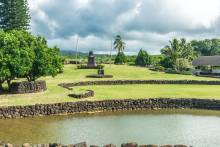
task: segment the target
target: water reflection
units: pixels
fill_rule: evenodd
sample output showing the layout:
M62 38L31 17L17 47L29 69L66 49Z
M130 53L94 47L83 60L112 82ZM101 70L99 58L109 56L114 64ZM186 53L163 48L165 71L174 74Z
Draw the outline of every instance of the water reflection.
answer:
M0 120L0 140L5 140L16 144L20 144L26 142L37 143L60 142L65 144L81 142L82 141L86 141L90 144L94 144L101 145L109 143L119 144L125 142L135 141L142 144L150 143L155 144L184 144L196 146L208 146L216 147L220 145L220 112L215 111L193 110L155 110L153 111L121 112L113 113L84 114L67 116L63 116L41 117L24 119L8 120Z

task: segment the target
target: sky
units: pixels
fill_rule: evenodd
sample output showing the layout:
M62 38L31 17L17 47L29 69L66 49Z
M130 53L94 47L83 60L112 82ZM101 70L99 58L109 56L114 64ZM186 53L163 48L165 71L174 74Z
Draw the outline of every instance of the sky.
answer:
M147 51L151 54L159 54L161 49L173 38L185 38L188 40L210 38L220 38L220 0L28 0L30 8L31 18L31 32L37 35L43 35L47 39L50 46L56 45L63 50L75 50L77 37L79 41L78 44L79 51L84 52L92 50L96 53L109 53L111 49L111 40L113 40L117 34L121 35L127 45L125 50L127 54L136 54L141 48Z

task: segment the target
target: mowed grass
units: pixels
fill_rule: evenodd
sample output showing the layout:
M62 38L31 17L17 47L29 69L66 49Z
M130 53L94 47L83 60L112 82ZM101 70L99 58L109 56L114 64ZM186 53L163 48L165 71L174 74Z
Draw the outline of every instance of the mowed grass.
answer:
M103 86L94 86L78 87L74 87L73 92L58 86L59 83L82 81L95 80L112 80L123 79L121 80L130 79L153 79L176 80L220 80L220 79L210 78L197 77L190 75L186 75L168 74L161 72L157 72L151 71L146 68L138 67L123 65L105 65L105 74L111 74L115 77L111 79L92 79L84 77L89 74L93 74L97 72L97 70L79 70L73 65L65 65L64 72L63 74L60 74L54 78L50 77L44 77L39 80L46 80L48 89L47 91L39 93L28 94L10 95L8 94L0 95L0 106L19 105L29 105L47 103L54 103L63 102L80 101L73 98L68 97L68 94L75 92L83 92L84 90L91 89L95 91L95 97L86 100L98 100L118 98L137 98L166 97L175 98L173 97L200 98L220 98L220 86L200 85L125 85Z
M77 93L81 93L87 90L93 90L95 91L95 95L94 97L89 99L90 100L101 100L99 99L107 100L115 98L116 99L122 99L131 98L135 99L140 98L202 98L215 99L220 98L220 86L216 86L212 85L209 86L205 85L156 85L149 84L145 85L122 85L102 86L91 86L79 87L75 87L73 91Z

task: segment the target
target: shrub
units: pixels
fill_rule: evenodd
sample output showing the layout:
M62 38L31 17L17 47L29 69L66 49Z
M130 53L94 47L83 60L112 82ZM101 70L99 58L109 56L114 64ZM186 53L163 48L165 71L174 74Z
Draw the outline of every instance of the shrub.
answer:
M97 66L98 69L103 69L104 67L104 65L100 64L98 65Z
M173 74L177 74L188 75L192 75L192 70L182 71L172 70L174 69L169 68L165 70L166 73Z
M175 65L175 69L178 71L182 71L180 72L184 71L187 71L192 68L192 64L186 59L180 58L181 59L177 59Z
M161 59L160 64L162 66L165 68L173 68L173 66L172 62L170 58L164 57L166 58Z
M151 63L151 58L149 54L145 51L141 49L138 54L138 56L137 56L135 61L135 65L144 66L152 64Z
M126 62L126 57L124 53L123 52L119 52L116 57L115 60L114 64L125 64Z
M161 71L159 72L165 71L165 68L162 66L157 65L159 66L154 66L149 68L150 70L155 71Z
M87 65L83 64L80 65L79 66L78 64L77 69L103 69L104 67L104 65L100 64L95 67L88 67Z

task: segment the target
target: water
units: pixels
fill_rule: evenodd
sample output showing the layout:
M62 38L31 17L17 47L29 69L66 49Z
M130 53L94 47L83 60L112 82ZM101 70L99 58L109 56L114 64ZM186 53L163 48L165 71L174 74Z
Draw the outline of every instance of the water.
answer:
M84 115L58 116L22 119L10 120L0 120L0 140L5 140L15 144L21 144L25 142L34 143L40 143L59 142L65 144L76 143L85 141L89 144L103 145L104 144L113 143L118 145L127 142L137 142L140 144L182 144L191 145L197 147L205 147L209 146L216 147L220 147L220 112L211 111L189 110L159 110L155 111L127 112L108 113L104 113Z

